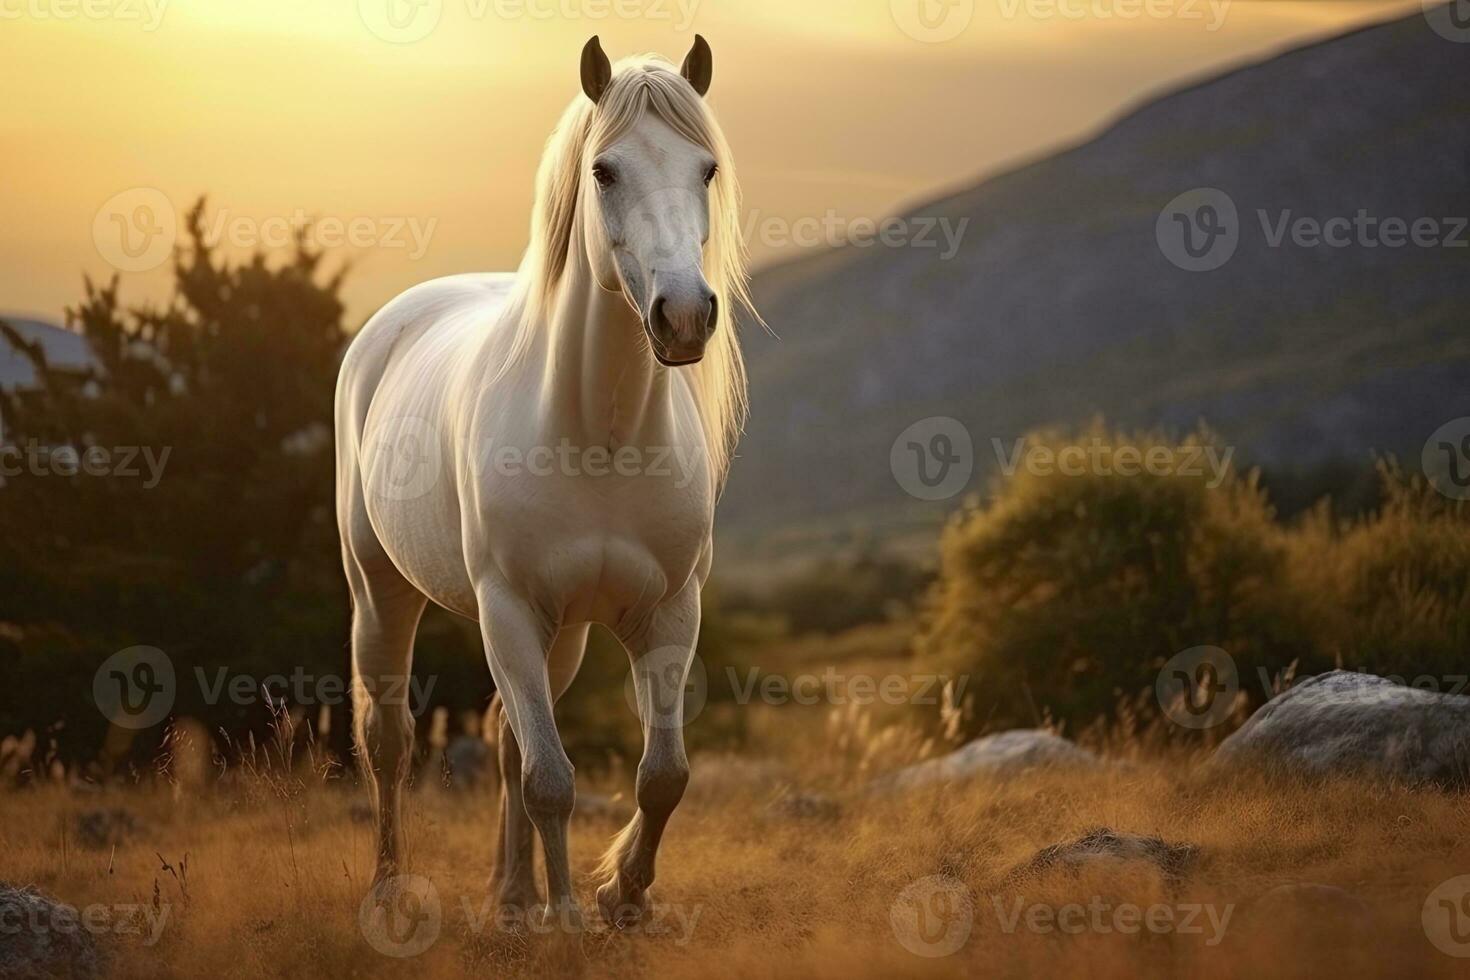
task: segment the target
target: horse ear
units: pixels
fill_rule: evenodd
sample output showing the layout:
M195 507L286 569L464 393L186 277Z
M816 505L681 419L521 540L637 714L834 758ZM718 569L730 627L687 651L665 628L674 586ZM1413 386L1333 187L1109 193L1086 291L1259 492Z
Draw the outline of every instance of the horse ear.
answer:
M611 66L608 58L601 47L599 37L594 34L583 48L580 67L581 81L584 92L593 103L599 102L611 79Z
M711 84L713 68L712 63L712 53L709 45L702 35L696 34L693 45L682 65L681 73L701 97L707 93Z

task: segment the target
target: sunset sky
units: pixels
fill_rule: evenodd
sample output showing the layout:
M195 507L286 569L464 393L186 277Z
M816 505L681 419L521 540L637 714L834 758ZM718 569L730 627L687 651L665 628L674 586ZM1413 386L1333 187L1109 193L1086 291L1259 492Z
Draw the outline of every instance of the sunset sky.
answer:
M611 56L656 49L679 61L698 30L712 42L716 72L710 97L736 153L752 228L801 217L872 218L1086 135L1125 108L1178 83L1297 43L1419 8L1418 1L1164 0L619 0L0 0L0 63L5 63L10 95L0 116L6 180L0 181L0 310L60 320L62 308L80 299L82 274L111 275L105 237L114 220L132 220L138 201L166 203L143 214L165 222L207 192L226 242L240 251L304 214L342 232L338 254L355 262L347 290L354 325L390 296L417 281L455 272L514 268L524 244L535 162L560 109L578 92L577 57L583 41L596 32ZM168 263L123 274L125 299L163 297ZM751 244L758 263L793 251L764 234Z

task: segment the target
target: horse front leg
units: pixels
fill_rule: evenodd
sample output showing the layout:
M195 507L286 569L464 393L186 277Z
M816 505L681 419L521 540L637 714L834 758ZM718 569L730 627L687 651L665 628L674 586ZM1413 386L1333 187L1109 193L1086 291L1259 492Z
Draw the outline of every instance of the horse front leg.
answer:
M630 656L645 749L637 771L636 794L638 809L628 826L614 839L598 870L607 880L596 890L599 909L606 922L620 929L637 924L650 908L649 889L655 878L655 857L668 820L682 798L690 774L683 738L685 687L699 630L700 610L698 585L692 583L679 596L658 608L644 633L623 639Z
M499 587L482 589L479 598L479 615L491 673L502 698L505 719L519 749L520 803L542 840L546 877L547 905L540 911L539 927L553 922L569 932L581 930L581 913L573 891L568 849L569 823L575 800L574 769L564 750L553 716L553 699L547 659L556 627L524 601Z

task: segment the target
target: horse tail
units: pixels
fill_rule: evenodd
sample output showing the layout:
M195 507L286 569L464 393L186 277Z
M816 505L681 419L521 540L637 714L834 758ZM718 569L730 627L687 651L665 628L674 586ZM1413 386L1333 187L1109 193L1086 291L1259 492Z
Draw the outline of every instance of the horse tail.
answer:
M594 874L600 879L611 880L619 871L623 859L641 828L642 820L642 811L638 810L629 822L611 841L606 851L599 861Z

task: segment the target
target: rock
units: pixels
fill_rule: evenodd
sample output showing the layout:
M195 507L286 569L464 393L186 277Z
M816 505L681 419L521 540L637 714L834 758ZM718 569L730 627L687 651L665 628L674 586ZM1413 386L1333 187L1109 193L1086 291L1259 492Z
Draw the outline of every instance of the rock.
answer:
M4 937L0 944L0 976L12 980L90 980L104 975L104 959L92 932L83 927L78 909L56 901L31 887L19 888L0 882L0 923L4 923Z
M133 814L121 808L112 807L80 812L75 819L77 840L83 847L95 850L106 849L124 844L138 833L140 824Z
M1195 857L1196 849L1193 845L1168 843L1160 838L1119 832L1104 827L1093 829L1073 841L1049 846L1039 851L1027 862L1012 870L1007 877L1011 880L1034 877L1055 869L1078 870L1103 863L1140 862L1152 865L1168 879L1179 879Z
M1049 731L1040 729L1025 729L1004 732L980 738L945 756L908 767L873 780L872 791L881 792L913 788L938 783L951 783L981 775L1010 777L1032 769L1051 766L1090 767L1101 762L1096 755Z
M785 793L770 803L766 809L766 815L780 819L784 819L826 822L834 821L840 818L843 811L840 803L820 793L795 791Z
M444 750L444 761L448 774L447 785L456 789L469 789L494 780L492 771L493 761L490 747L478 736L463 734L453 738Z
M1301 682L1262 706L1243 726L1220 744L1212 760L1213 765L1261 764L1265 767L1316 776L1369 772L1407 782L1465 786L1470 772L1470 698L1407 687L1369 673L1335 671Z

